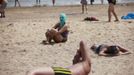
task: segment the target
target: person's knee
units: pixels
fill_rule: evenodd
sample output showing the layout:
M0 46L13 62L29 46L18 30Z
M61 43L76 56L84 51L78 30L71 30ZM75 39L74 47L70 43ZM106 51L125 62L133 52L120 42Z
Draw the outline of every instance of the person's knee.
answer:
M50 32L52 34L56 34L58 32L54 29L51 29Z

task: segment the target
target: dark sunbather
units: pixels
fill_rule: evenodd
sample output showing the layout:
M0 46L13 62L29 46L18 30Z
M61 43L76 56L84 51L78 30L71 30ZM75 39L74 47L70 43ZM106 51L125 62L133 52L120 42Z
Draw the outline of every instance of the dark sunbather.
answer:
M90 48L97 54L103 56L111 56L112 54L112 56L116 55L129 54L131 53L127 50L121 47L116 45L112 45L110 46L102 44L103 45L94 45Z

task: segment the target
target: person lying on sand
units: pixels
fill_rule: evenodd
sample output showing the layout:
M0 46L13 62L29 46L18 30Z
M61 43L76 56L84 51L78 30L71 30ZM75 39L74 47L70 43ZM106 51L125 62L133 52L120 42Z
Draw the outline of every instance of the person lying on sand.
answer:
M93 17L88 17L84 18L84 21L99 21L97 18Z
M122 55L129 54L132 53L127 50L121 47L116 45L112 45L110 46L102 44L103 45L95 45L95 44L91 46L91 49L97 54L101 56L111 56Z
M82 41L81 40L79 47L79 49L77 51L75 56L74 57L73 61L73 65L67 68L57 67L48 67L40 69L34 70L30 72L29 71L27 75L88 75L90 73L91 69L91 63L90 56L88 55L90 55L88 51L89 51L89 49L86 44Z
M60 22L59 22L50 30L48 29L46 33L45 33L47 41L47 42L51 43L52 40L54 40L54 42L58 43L62 42L66 42L68 37L68 31L69 33L68 26L66 24L66 17L67 19L66 14L62 13L60 15Z

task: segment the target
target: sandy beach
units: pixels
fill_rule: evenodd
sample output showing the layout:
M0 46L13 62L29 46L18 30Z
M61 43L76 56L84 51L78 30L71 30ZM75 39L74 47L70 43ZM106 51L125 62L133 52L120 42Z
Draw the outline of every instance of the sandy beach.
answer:
M79 41L83 40L87 43L88 47L89 47L95 43L100 44L107 44L111 45L114 44L119 45L127 49L132 52L132 54L113 57L105 57L99 56L95 54L91 51L89 49L90 55L91 53L92 66L91 73L88 75L134 75L134 24L134 20L121 20L120 18L120 22L114 22L114 18L112 18L112 22L106 22L107 20L107 11L108 5L88 5L88 14L81 14L81 6L66 6L58 7L60 6L54 7L36 7L14 8L7 8L6 11L6 18L2 19L0 17L0 75L26 75L26 72L30 70L36 69L40 67L51 66L59 66L66 67L72 65L72 60L79 46ZM62 11L66 13L68 17L67 21L67 25L69 25L69 31L70 29L68 41L65 43L61 43L50 45L46 45L42 44L42 41L46 39L45 34L46 30L50 28L59 21L59 15ZM134 12L134 4L129 4L125 5L116 5L116 11L118 15L119 18L124 15L125 15L129 12ZM97 22L83 21L84 18L89 16L93 16L100 20L100 21Z

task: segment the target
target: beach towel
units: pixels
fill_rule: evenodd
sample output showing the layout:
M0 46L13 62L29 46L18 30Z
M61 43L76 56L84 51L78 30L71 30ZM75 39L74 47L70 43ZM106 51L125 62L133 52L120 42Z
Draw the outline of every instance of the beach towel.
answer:
M129 12L126 16L122 16L121 19L134 19L134 12L130 13Z

